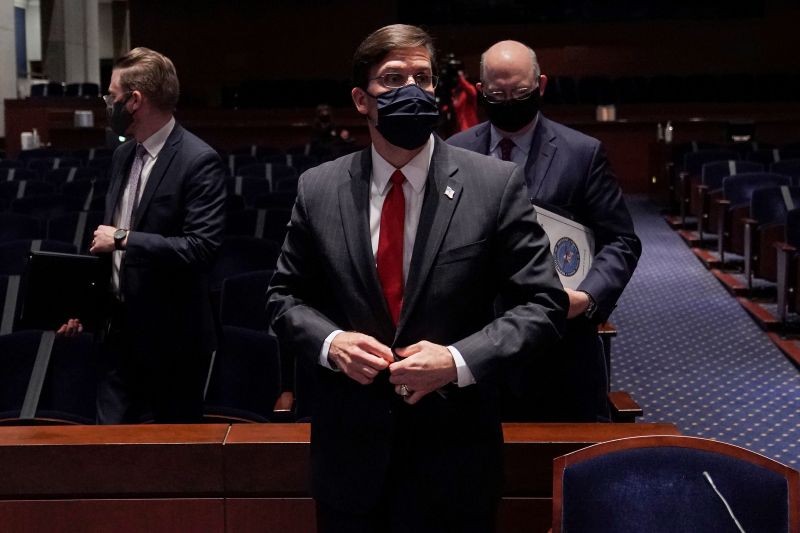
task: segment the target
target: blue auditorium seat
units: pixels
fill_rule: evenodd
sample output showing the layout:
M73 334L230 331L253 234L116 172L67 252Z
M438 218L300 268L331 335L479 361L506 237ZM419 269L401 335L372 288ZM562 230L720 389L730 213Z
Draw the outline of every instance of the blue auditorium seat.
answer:
M28 330L0 336L0 423L17 425L26 424L92 424L95 420L95 399L94 342L90 334L82 334L74 338L58 338L51 332Z
M273 241L248 237L229 236L225 238L218 252L217 257L210 274L210 285L212 290L221 291L222 284L225 279L234 275L261 270L274 269L280 252L280 244Z
M265 332L230 326L223 326L219 349L215 355L209 378L205 401L204 416L208 420L235 422L268 422L281 389L281 371L278 344L275 338Z
M220 323L224 326L234 326L256 330L267 331L269 326L266 313L266 290L274 271L270 269L244 273L229 277L223 281L221 294L220 317Z
M42 225L40 220L30 216L13 213L0 213L0 243L23 239L37 239L42 237Z
M104 173L102 169L91 167L67 167L65 168L60 168L47 171L44 175L44 180L56 184L57 187L65 183L69 183L77 180L88 179L104 179Z
M793 178L795 185L800 185L800 158L796 159L787 159L772 163L769 168L770 172L791 176Z
M554 459L553 480L553 532L612 533L644 532L653 533L684 531L696 533L739 532L736 521L741 525L741 531L780 532L796 531L799 523L800 473L771 459L737 446L707 439L676 436L654 436L620 439L594 445Z
M40 177L38 173L22 167L8 167L6 168L0 168L0 182L12 182L36 180Z
M269 162L257 163L259 164L245 166L240 169L237 174L244 177L257 177L266 179L270 184L271 190L275 190L275 184L280 180L287 177L292 177L297 178L298 173L296 169L284 163Z
M88 253L94 232L100 224L102 224L104 211L78 211L64 214L49 220L47 234L49 240L70 243L81 253L85 254Z
M247 176L238 176L226 179L226 186L229 196L238 196L242 198L246 206L253 206L256 198L263 195L270 193L271 188L271 184L265 177Z
M751 198L755 190L772 187L791 186L791 177L763 172L753 172L724 177L723 182L723 200L718 201L717 218L717 232L719 236L717 249L720 259L724 262L725 251L730 251L740 255L744 254L744 219L748 216Z
M0 198L11 201L12 200L35 195L48 195L53 194L57 191L55 185L41 180L19 180L10 182L7 181L0 183Z
M35 217L45 222L51 218L64 214L68 212L81 210L84 205L83 199L77 197L64 194L49 194L45 195L26 196L11 201L11 211Z

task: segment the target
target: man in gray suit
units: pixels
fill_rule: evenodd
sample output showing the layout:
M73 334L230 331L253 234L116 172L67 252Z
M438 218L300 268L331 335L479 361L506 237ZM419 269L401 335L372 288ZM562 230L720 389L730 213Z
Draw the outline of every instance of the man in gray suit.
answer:
M352 101L368 123L372 146L302 174L288 232L268 293L268 314L283 349L313 367L316 381L312 412L312 488L320 531L492 532L501 483L502 435L497 409L495 377L502 366L522 353L530 357L561 335L569 301L556 276L546 239L526 198L521 171L513 165L448 146L431 133L439 117L433 95L436 81L431 37L415 26L395 25L379 29L363 41L354 55Z

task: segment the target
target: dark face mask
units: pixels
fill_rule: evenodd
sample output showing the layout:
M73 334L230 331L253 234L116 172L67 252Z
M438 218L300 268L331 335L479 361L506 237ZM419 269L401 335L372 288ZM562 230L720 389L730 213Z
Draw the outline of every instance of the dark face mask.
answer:
M125 105L131 96L127 96L127 97L115 102L112 107L108 109L108 124L112 131L119 136L125 136L129 127L133 121L133 115L126 109Z
M376 128L385 139L393 145L409 150L420 147L427 141L438 122L439 114L434 95L425 91L415 84L411 84L403 87L391 90L376 97L377 101L378 117Z
M516 132L533 121L541 106L541 96L537 87L528 99L520 100L513 99L500 103L489 103L481 91L480 95L480 99L491 123L496 127L507 132Z

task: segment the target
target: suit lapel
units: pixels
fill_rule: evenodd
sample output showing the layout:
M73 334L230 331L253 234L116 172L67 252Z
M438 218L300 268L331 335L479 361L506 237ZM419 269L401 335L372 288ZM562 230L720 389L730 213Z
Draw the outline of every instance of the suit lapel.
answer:
M113 170L111 185L106 197L106 202L104 220L104 225L111 225L113 220L114 213L118 206L122 196L122 192L127 182L126 172L129 172L134 152L135 142L130 142L118 148L120 151L119 163Z
M530 148L525 170L525 175L530 198L538 198L540 191L556 153L557 147L555 143L555 137L550 130L548 126L548 121L544 116L540 114L538 123L535 129Z
M490 154L491 128L491 123L487 121L475 129L475 151L482 154Z
M147 182L138 205L133 215L133 230L138 229L156 189L165 176L168 168L176 153L183 136L183 130L181 126L176 123L165 144L158 154L157 159L147 179Z
M420 294L441 246L452 216L460 199L463 184L456 176L459 167L450 159L450 148L436 136L434 150L429 171L422 208L404 295L404 300L397 330L400 331L411 314Z
M343 226L345 242L356 272L356 277L363 282L366 296L372 309L381 314L381 322L391 325L392 321L377 273L374 255L372 251L369 224L369 193L372 163L371 158L371 150L367 148L361 152L359 156L353 158L349 171L351 179L343 183L338 190L340 214Z

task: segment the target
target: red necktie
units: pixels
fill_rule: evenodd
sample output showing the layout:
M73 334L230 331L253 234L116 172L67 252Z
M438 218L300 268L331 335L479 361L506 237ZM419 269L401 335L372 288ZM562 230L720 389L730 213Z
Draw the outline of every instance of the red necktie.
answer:
M402 185L406 179L400 170L396 170L391 177L392 186L385 199L381 214L379 241L377 255L377 269L385 298L395 325L398 321L402 305L404 283L403 278L403 250L404 234L405 200Z
M505 137L499 142L499 146L501 151L501 159L505 161L511 161L511 153L513 148L515 144L509 137Z

